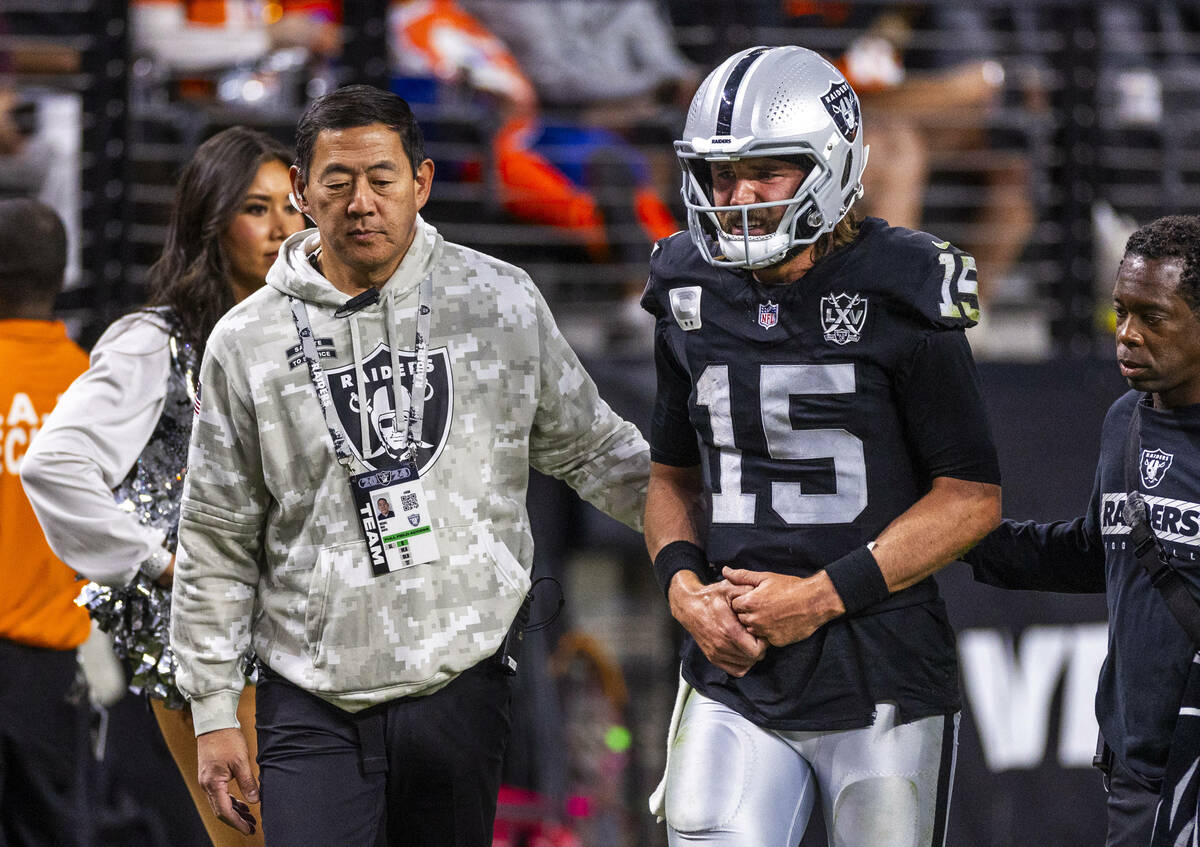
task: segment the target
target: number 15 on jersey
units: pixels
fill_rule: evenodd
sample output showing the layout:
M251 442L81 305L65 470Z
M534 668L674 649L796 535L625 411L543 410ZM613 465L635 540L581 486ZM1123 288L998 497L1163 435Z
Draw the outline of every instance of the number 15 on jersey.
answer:
M770 458L780 460L832 460L836 487L834 493L807 493L803 482L775 481L770 482L770 509L789 525L835 524L852 522L867 506L866 470L862 440L842 428L794 428L790 412L793 396L854 394L856 390L854 364L759 364L759 418ZM735 445L729 365L707 365L696 383L696 403L708 409L713 442L719 454L719 473L712 481L712 522L719 524L754 524L758 495L742 491L743 453Z

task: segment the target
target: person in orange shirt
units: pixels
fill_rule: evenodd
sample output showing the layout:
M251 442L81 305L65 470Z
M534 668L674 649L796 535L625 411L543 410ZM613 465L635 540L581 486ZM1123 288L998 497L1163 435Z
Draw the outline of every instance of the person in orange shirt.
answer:
M88 843L83 757L86 746L87 711L83 695L74 686L77 670L76 649L91 631L87 612L72 603L78 591L75 573L55 557L44 538L19 481L18 470L28 444L67 386L87 368L87 356L68 336L64 325L53 317L53 302L62 286L67 254L66 230L55 211L34 199L0 199L0 518L0 845L75 845Z

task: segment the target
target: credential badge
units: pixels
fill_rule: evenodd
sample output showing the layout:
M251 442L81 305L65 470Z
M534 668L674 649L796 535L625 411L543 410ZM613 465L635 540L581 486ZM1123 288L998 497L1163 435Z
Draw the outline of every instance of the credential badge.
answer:
M851 295L844 293L822 296L820 307L821 322L825 340L841 345L859 341L864 324L867 311L867 300L857 294Z
M701 329L701 298L702 290L699 285L670 289L669 296L673 315L681 328L686 331Z
M769 301L764 304L759 304L758 309L758 323L766 329L770 329L778 323L778 304Z
M1173 454L1167 453L1160 450L1150 450L1142 449L1141 454L1140 468L1141 474L1141 481L1146 488L1154 488L1161 483L1173 460Z
M822 96L821 100L834 122L838 130L847 142L853 142L858 134L860 123L860 115L858 99L846 81L831 82L829 91Z

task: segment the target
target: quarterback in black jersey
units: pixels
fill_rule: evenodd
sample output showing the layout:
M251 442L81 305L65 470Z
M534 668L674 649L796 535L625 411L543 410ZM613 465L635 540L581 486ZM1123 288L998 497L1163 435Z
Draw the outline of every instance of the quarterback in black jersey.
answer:
M833 844L873 847L943 845L959 705L954 637L932 575L981 538L1000 521L999 471L964 330L976 323L978 304L974 259L933 236L850 215L866 160L857 96L835 68L807 49L755 48L733 55L707 77L694 98L678 150L690 229L656 244L643 306L656 317L657 398L651 432L652 467L646 514L646 541L672 612L686 631L667 775L650 806L666 818L671 844L796 845L819 797Z

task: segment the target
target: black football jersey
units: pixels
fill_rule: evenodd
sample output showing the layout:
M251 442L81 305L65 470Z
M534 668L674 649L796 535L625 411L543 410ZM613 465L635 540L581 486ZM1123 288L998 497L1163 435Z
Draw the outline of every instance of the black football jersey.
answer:
M659 385L650 441L654 461L677 466L701 465L710 506L706 551L711 563L805 576L871 540L926 492L938 475L998 484L999 470L964 329L974 324L978 311L973 258L932 236L866 219L855 242L827 256L791 285L763 286L750 273L714 268L703 260L685 233L657 244L643 306L657 317L656 351ZM820 729L869 724L875 701L896 700L904 721L959 708L953 636L931 578L858 615L833 622L805 641L775 649L739 681L712 667L689 639L685 645L683 674L692 684L761 724L782 729Z

